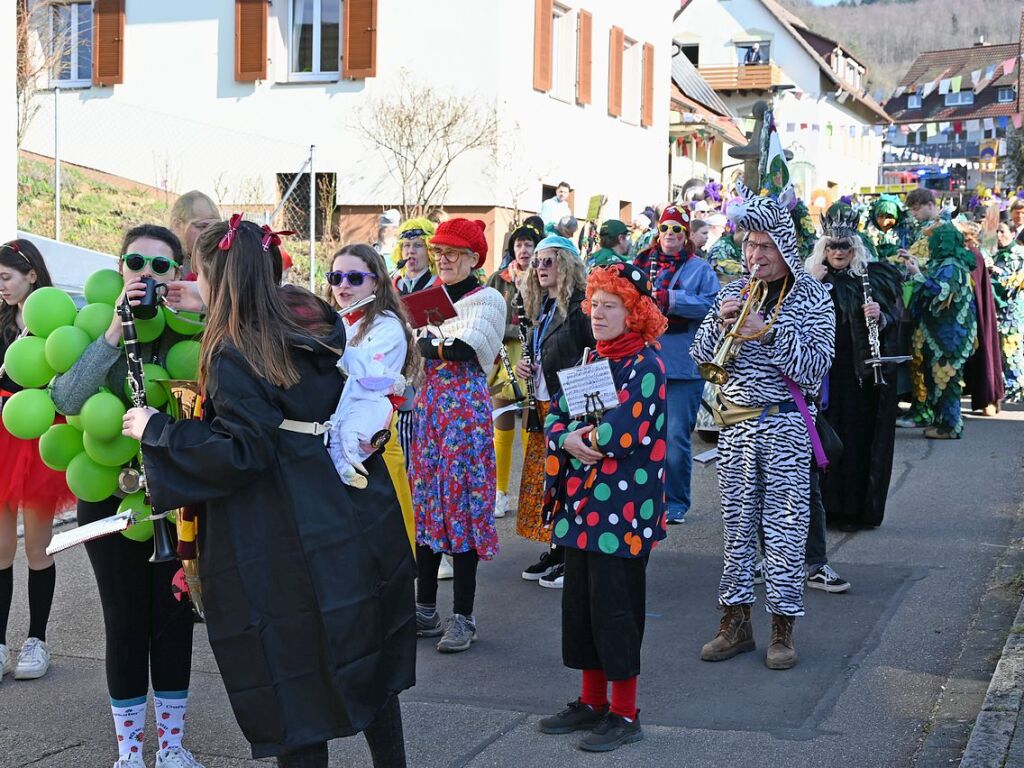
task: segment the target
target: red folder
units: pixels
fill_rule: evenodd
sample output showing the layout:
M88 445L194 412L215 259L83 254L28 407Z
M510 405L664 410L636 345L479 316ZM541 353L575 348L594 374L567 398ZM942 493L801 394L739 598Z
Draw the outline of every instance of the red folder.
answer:
M442 283L432 287L403 296L402 298L411 326L417 329L429 325L439 325L448 319L456 317L458 313Z

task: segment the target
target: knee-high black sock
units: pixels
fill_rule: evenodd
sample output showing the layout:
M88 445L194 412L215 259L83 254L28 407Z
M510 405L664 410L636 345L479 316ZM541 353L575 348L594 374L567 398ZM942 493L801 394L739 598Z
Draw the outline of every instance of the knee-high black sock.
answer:
M406 760L403 729L399 701L397 695L391 697L375 718L363 732L371 753L373 768L406 768Z
M437 574L443 554L433 552L429 546L418 545L416 549L416 561L418 574L416 588L416 599L418 603L428 605L435 605L437 592Z
M467 616L472 616L475 598L478 555L476 550L469 550L465 552L452 555L453 567L453 612Z
M13 565L5 569L0 570L0 645L7 645L6 632L13 595Z
M28 575L28 590L30 617L28 636L37 638L42 641L46 641L46 632L55 589L55 564L51 564L48 568L37 570L30 569Z

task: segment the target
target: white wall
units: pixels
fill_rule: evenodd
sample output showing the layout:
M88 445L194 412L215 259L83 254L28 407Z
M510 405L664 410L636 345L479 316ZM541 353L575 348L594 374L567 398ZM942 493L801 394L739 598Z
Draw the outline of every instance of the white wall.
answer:
M0 242L13 239L16 220L17 186L17 118L14 106L16 102L16 46L12 44L16 37L16 3L0 3L0 40L7 40L8 44L0 46L0 97L8 106L0 111Z
M597 192L637 202L659 199L665 186L671 13L674 0L641 0L625 5L614 0L589 0L585 5L594 15L593 104L583 109L532 90L533 3L523 0L446 0L444 14L432 3L387 0L378 4L377 78L327 83L286 83L287 55L284 38L288 2L273 3L267 81L247 85L233 80L234 19L231 3L185 0L168 3L126 0L125 84L65 93L61 96L62 154L65 160L177 192L196 187L216 196L215 187L224 190L224 203L273 203L276 198L276 173L298 171L312 143L317 146L317 170L338 173L340 203L354 206L393 203L398 195L383 160L351 130L355 107L366 97L388 93L402 78L410 76L425 87L473 96L500 109L503 147L516 149L496 166L490 157L466 157L453 168L447 205L510 205L510 189L529 181L530 198L519 203L533 210L541 185L567 178L576 188L577 213L585 213L586 197ZM631 37L656 44L655 126L646 130L607 116L607 28L615 22ZM46 155L53 153L52 96L46 95L25 148ZM614 152L628 146L625 157Z
M118 263L114 256L62 242L28 232L18 231L17 237L29 240L37 246L43 255L54 283L59 287L72 290L81 290L87 278L94 272L100 269L117 269Z

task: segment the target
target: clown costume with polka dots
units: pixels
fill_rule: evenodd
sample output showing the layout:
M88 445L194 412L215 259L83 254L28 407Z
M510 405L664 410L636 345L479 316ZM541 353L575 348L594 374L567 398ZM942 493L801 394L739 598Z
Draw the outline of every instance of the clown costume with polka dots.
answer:
M642 738L636 698L646 607L646 565L652 549L665 535L666 373L656 342L668 323L653 300L647 273L630 265L620 264L596 269L588 277L585 305L598 347L590 362L609 360L620 403L603 414L596 426L570 416L564 395L554 402L545 424L547 438L545 516L553 525L553 543L565 548L562 644L564 665L583 672L581 696L565 710L541 721L540 731L553 734L589 730L578 746L586 751L608 751ZM608 681L612 683L609 703Z

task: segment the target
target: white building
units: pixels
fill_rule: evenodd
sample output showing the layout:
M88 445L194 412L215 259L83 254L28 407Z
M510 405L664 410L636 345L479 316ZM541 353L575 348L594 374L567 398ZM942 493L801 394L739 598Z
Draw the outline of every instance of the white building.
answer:
M442 3L406 0L176 0L172 3L147 0L70 1L55 8L54 17L76 29L59 99L60 152L65 161L176 192L200 188L223 205L275 206L291 174L298 173L314 144L316 172L334 174L343 238L372 238L377 213L402 201L385 159L354 128L359 105L408 88L472 98L481 109L494 109L498 123L497 153L472 152L453 163L442 203L448 212L487 220L492 245L504 236L512 208L532 213L559 180L571 182L575 215L585 217L589 197L600 194L609 198L602 215L628 215L665 195L673 0L570 0L446 0ZM48 157L54 150L53 93L45 93L22 148Z
M865 93L866 69L843 45L816 33L774 0L684 0L675 22L674 37L706 81L740 117L750 117L754 102L774 97L775 119L784 146L795 154L790 166L793 178L804 197L820 189L831 197L876 183L882 143L880 122L888 122L888 115Z

